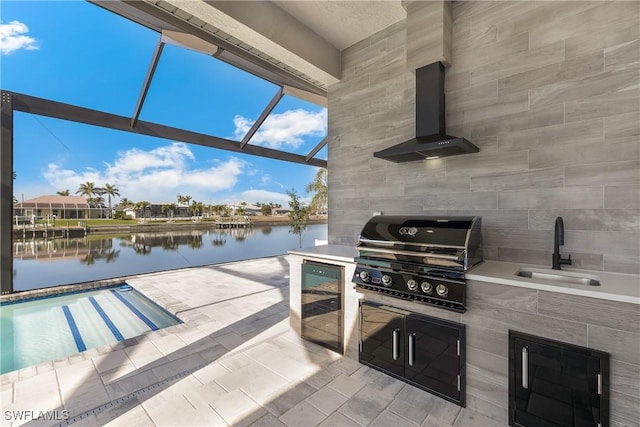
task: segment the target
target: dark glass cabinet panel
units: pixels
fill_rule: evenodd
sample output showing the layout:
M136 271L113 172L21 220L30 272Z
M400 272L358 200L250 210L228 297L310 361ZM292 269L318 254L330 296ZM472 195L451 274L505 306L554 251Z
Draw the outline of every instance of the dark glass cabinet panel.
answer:
M406 318L408 355L405 375L407 379L420 384L442 396L454 401L461 401L461 391L463 387L461 371L463 362L460 357L459 345L462 341L462 332L457 325L453 326L440 322L436 319L426 319L421 316L411 315Z
M463 406L465 405L465 362L464 353L465 325L417 314L392 307L361 302L361 335L360 362L373 367L441 397Z
M515 426L556 427L604 427L609 425L609 400L608 391L609 355L604 352L521 333L509 331L510 352L509 367L509 424Z
M361 342L360 361L378 367L386 372L398 375L404 375L404 315L394 311L376 306L365 304L361 304Z
M301 324L301 334L302 338L309 340L339 353L343 354L343 267L306 261L302 264L301 299Z

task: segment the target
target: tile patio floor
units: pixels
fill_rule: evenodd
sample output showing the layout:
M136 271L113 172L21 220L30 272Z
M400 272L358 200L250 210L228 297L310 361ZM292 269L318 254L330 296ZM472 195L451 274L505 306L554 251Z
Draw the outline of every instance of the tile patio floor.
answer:
M318 346L301 340L289 330L288 287L288 263L285 256L137 276L126 281L182 319L185 323L139 337L6 374L1 376L2 425L56 425L61 421L19 421L9 418L6 411L21 410L41 411L66 410L74 426L103 425L138 426L196 426L375 426L482 427L505 426L503 422L455 405Z

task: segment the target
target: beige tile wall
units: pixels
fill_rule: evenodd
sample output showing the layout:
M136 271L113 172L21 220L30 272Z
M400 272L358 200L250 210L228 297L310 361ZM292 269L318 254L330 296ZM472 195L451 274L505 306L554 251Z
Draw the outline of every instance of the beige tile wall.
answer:
M451 64L446 73L447 133L465 137L481 148L479 153L443 159L397 164L374 158L373 153L415 136L415 78L406 61L406 23L400 22L343 51L343 80L329 88L329 243L354 245L362 226L375 210L393 214L482 215L486 254L489 259L550 265L555 216L563 216L566 230L564 254L571 253L576 267L640 274L640 2L550 2L453 2L452 15L454 21Z

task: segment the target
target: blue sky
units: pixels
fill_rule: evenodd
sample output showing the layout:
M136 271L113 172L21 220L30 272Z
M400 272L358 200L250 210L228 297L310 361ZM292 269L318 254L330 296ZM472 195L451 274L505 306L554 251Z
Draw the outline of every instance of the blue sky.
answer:
M109 183L119 188L121 196L134 201L174 202L178 193L205 203L260 202L288 203L287 190L293 188L303 197L306 184L312 181L318 168L223 151L16 112L14 127L14 169L18 176L14 183L14 193L19 200L69 189L73 195L81 182L92 181L99 186ZM159 35L150 30L84 1L4 1L0 2L0 82L3 89L127 116L132 114ZM166 44L139 119L236 140L240 140L277 91L277 86L201 53ZM326 134L326 109L286 95L250 143L306 155ZM326 159L326 146L317 157Z

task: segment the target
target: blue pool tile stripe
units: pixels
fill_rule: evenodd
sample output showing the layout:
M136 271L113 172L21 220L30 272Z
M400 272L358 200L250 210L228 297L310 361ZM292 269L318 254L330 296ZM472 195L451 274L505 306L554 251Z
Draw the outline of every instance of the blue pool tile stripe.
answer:
M114 289L112 289L111 292L117 298L144 322L148 326L154 331L159 329L158 327L132 304L121 295Z
M88 298L89 300L103 320L117 340L120 341L124 340L123 336L112 321L104 311L97 301L93 296Z
M70 328L77 348L79 352L83 352L87 349L85 344L80 334L79 330L75 321L72 315L68 306L64 305L62 308L68 324Z

